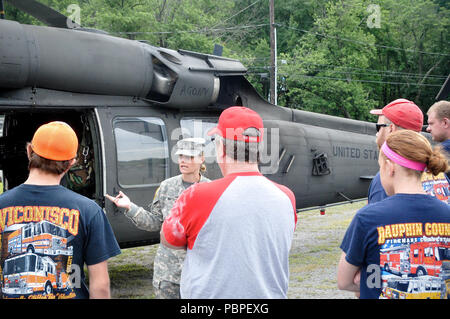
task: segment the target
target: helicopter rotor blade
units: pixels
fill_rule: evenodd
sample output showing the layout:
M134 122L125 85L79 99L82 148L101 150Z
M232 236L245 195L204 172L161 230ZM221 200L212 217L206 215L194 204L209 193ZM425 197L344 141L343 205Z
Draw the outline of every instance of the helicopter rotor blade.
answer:
M9 3L15 7L29 14L37 19L42 22L52 27L65 28L75 28L80 26L70 19L64 15L57 11L37 1L33 0L5 0ZM71 27L69 27L68 20L70 23Z

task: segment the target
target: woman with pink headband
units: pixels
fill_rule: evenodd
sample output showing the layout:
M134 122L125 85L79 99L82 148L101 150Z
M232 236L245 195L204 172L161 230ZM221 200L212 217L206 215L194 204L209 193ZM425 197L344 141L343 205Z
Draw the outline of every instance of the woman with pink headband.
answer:
M446 157L438 148L433 149L427 139L420 134L409 130L402 130L391 134L381 148L379 159L381 183L389 197L379 202L365 206L358 211L347 230L341 245L342 253L338 268L338 289L353 291L362 298L440 298L450 293L438 289L428 290L420 287L441 287L439 274L444 269L450 269L450 206L424 191L421 180L422 174L428 172L434 175L447 171L449 167Z

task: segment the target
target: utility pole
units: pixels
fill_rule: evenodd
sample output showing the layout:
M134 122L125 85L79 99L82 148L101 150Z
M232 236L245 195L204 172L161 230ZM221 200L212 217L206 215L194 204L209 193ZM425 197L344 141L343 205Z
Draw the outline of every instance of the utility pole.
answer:
M274 16L274 0L269 0L270 32L270 51L271 55L270 76L270 103L277 105L277 43L276 28Z
M5 15L4 6L3 0L0 0L0 19L5 19Z

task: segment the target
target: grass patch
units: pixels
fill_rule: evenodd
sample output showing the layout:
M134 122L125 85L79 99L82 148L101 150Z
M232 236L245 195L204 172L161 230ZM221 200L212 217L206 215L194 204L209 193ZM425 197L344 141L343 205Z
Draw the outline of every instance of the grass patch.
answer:
M153 293L152 281L153 269L134 263L128 263L130 264L114 265L110 266L109 268L112 296L114 298L147 298L145 299L154 298Z
M120 286L127 285L137 279L140 280L144 277L152 278L153 270L138 264L132 263L133 264L113 265L109 266L109 271L111 286Z

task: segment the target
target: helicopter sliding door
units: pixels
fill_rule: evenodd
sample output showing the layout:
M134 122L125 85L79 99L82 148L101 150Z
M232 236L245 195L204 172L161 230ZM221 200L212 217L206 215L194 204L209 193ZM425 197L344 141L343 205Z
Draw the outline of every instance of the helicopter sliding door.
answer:
M101 204L100 195L101 184L96 178L96 174L100 173L97 159L98 151L94 145L96 142L96 136L92 113L88 110L59 110L34 108L32 109L6 109L1 116L3 129L0 139L0 166L4 190L9 190L23 183L28 178L28 159L26 151L26 143L30 142L36 129L41 125L53 121L63 121L69 124L73 128L77 135L80 144L79 151L77 155L77 162L62 179L61 184L66 187L89 198L93 199Z
M135 108L125 107L123 108L97 108L96 112L101 129L104 148L104 180L105 190L107 194L114 196L121 191L127 195L132 202L147 209L153 199L155 192L161 182L170 176L169 141L169 129L173 124L174 120L168 120L166 115L149 108ZM105 208L117 239L123 247L155 243L159 241L159 232L149 232L140 230L109 200L105 199Z

